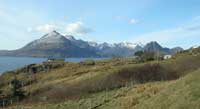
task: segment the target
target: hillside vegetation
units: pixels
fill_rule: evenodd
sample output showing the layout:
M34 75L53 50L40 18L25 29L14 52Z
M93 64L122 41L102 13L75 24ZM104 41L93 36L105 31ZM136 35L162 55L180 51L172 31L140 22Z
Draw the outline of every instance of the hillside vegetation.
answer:
M170 108L174 109L181 108L200 108L199 98L200 98L199 92L200 86L198 84L200 80L200 48L186 51L177 54L171 59L160 61L152 61L143 63L139 63L133 58L115 58L107 60L95 61L90 60L79 63L72 63L68 62L64 63L50 63L48 70L43 69L43 64L30 66L37 68L37 73L33 75L34 74L27 73L27 67L25 67L15 71L4 73L0 78L1 81L0 86L0 99L12 99L13 98L12 88L10 82L15 78L23 84L18 90L22 91L24 96L19 101L7 106L8 107L20 107L34 109L41 109L45 108L52 109L84 109L88 108L93 109L127 109L131 108L142 109L154 109L159 108L166 109Z

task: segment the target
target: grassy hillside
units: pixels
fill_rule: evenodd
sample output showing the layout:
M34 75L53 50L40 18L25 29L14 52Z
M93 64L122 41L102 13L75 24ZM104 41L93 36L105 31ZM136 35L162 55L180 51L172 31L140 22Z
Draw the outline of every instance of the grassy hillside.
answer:
M183 78L181 78L170 85L158 94L151 98L146 100L138 105L137 104L136 108L141 109L180 109L199 109L200 107L200 84L199 86L200 80L200 68L199 70L192 72L185 77Z
M187 106L195 107L199 105L198 102L198 83L200 63L200 49L194 49L196 50L182 52L176 55L171 59L160 61L154 61L142 63L138 63L134 58L116 58L108 60L96 61L87 61L79 63L72 63L68 62L64 63L60 62L49 63L49 69L44 71L44 65L33 65L28 67L20 68L19 70L8 72L0 76L0 100L5 99L12 99L12 88L10 83L15 77L23 84L20 88L24 93L24 97L19 101L14 103L8 107L19 106L26 108L35 109L42 109L45 107L49 109L83 109L87 108L96 109L109 109L116 108L114 109L145 108L168 108L165 106L171 106L171 108L188 108ZM29 67L33 67L37 69L37 73L33 75L34 74L27 73Z
M153 82L144 84L136 85L133 87L125 87L117 89L106 91L104 91L90 95L87 99L81 99L76 101L72 100L67 101L67 102L56 104L43 104L31 105L21 106L26 108L35 109L42 109L46 107L46 108L51 109L85 109L87 108L96 109L147 109L199 109L200 107L200 84L199 86L200 78L200 69L188 74L188 75L177 80L170 81L164 82Z

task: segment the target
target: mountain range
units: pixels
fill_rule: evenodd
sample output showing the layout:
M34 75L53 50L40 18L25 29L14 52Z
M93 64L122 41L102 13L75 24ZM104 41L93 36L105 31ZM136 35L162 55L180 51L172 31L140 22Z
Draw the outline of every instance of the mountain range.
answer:
M72 35L65 35L67 36L62 35L56 31L52 31L39 39L33 41L21 48L16 50L12 50L8 51L9 50L4 50L0 51L0 55L3 56L20 56L41 57L90 57L111 57L120 56L124 57L129 56L133 56L135 52L140 51L149 51L160 52L164 54L172 54L177 52L183 50L183 49L179 47L173 48L172 49L163 47L161 45L154 41L150 42L145 45L139 43L123 42L119 43L111 44L104 42L105 43L100 43L92 42L74 38Z

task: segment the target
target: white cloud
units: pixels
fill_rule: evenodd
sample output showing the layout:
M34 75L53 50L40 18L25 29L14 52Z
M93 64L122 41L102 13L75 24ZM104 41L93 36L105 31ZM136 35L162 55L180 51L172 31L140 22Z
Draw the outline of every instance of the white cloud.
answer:
M33 30L33 28L32 27L28 27L27 30L28 32L32 32Z
M126 19L122 16L115 16L114 19L119 20L123 20Z
M131 24L137 24L139 21L135 19L130 19L129 22Z
M179 43L184 42L190 41L194 39L199 40L200 40L200 36L199 38L200 32L200 19L195 21L191 21L189 24L182 26L181 26L174 28L162 30L144 34L137 36L132 39L135 42L141 42L146 43L152 41L159 41L157 42L165 44L170 43L175 41L179 41Z
M56 22L47 24L41 25L35 27L31 27L27 28L28 33L29 32L33 32L46 33L50 32L54 30L61 32L63 34L74 35L79 36L92 32L92 29L86 27L83 23L84 22L78 21L73 23L60 22Z
M200 16L196 16L194 19L194 21L200 20Z
M129 24L135 24L139 23L139 20L137 19L124 16L116 16L115 19L121 21L122 21Z
M67 33L67 34L78 35L82 35L92 32L92 29L88 28L84 26L83 22L79 21L76 22L68 24L67 25L65 29Z
M35 28L28 28L27 30L30 32L35 31L43 33L47 33L57 29L57 27L55 25L51 24L45 24L43 25L38 26Z

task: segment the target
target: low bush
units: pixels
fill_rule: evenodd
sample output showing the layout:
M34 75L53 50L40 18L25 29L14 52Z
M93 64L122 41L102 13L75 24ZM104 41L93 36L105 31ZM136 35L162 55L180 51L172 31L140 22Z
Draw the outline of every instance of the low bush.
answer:
M79 65L95 65L95 61L93 60L87 60L79 63L81 64Z
M104 78L103 78L98 81L91 83L93 84L97 84L92 86L96 86L96 88L93 87L94 90L91 91L99 91L107 89L112 89L124 86L137 84L138 83L143 83L153 81L171 80L176 79L180 76L177 72L172 69L169 69L162 65L158 64L144 64L146 65L138 66L131 66L123 68L109 75Z
M145 64L145 65L137 67L124 68L120 70L119 71L115 76L119 76L120 77L126 81L135 81L141 83L152 81L153 81L170 80L178 78L178 76L176 72L171 69L166 68L163 66L159 64Z
M146 52L140 51L139 51L135 53L136 58L136 62L141 63L142 62L146 62L156 60L163 60L163 54L162 54L158 52L150 52L144 51Z
M123 68L117 71L97 78L93 78L85 80L75 84L69 84L65 86L61 85L60 86L56 86L49 91L44 94L49 100L54 102L57 101L61 101L64 99L78 99L85 95L86 94L99 92L105 90L110 90L132 84L149 82L150 81L172 80L179 77L176 72L170 69L168 69L163 66L159 64L144 64L146 65L139 66L135 66Z

